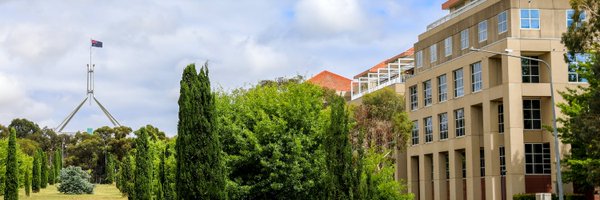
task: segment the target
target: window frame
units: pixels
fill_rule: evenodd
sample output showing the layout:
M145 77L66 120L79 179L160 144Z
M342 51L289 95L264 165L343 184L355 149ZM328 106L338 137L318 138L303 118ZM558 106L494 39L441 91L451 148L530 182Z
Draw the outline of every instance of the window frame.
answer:
M409 87L409 96L411 111L414 111L418 109L418 90L417 85L412 85L414 86Z
M480 177L485 177L485 152L483 147L480 147L479 154L480 152Z
M465 117L464 108L462 108L454 110L455 131L455 137L463 137L466 135L465 124Z
M577 53L573 59L568 53L567 56L568 60L569 58L569 62L567 63L568 67L568 82L571 83L588 83L587 79L581 76L577 70L579 70L579 62L589 62L589 55ZM575 77L576 81L572 81L571 78L572 74Z
M503 134L505 130L504 129L504 108L503 104L499 104L497 107L498 111L498 132L499 134Z
M551 165L552 161L551 160L550 143L525 143L524 155L525 159L525 171L524 169L526 175L548 175L552 174ZM539 162L535 160L537 160L536 156L540 156ZM537 146L539 146L539 150L542 152L537 152ZM538 170L537 167L541 167L541 171ZM531 166L531 171L527 168Z
M438 102L444 102L448 100L448 89L447 80L447 76L446 74L442 74L436 78L438 83ZM443 81L442 79L443 77Z
M452 36L447 37L444 41L444 51L445 57L447 57L452 55Z
M470 65L471 69L471 82L472 90L471 90L473 93L481 91L483 88L483 82L482 69L481 62L477 62ZM476 67L480 68L479 69L479 71L475 71Z
M460 68L453 71L453 83L454 89L453 87L454 93L454 97L457 98L464 96L464 72L463 68ZM456 72L460 72L460 79L456 78L458 77L458 73ZM460 87L458 86L459 84L460 82Z
M541 74L540 71L540 62L538 61L522 58L521 61L521 67L522 83L540 83ZM529 58L533 58L538 59L540 58L536 56L532 56ZM537 72L537 74L533 74L534 68ZM526 67L528 72L529 73L525 74L525 71ZM528 78L529 81L526 81L525 78ZM537 81L533 81L534 79L535 77ZM536 63L538 64L533 64Z
M504 12L499 13L497 17L498 25L498 34L501 34L507 32L508 28L508 12L506 11L502 11ZM502 17L503 15L503 19Z
M463 30L462 30L460 34L461 40L461 50L463 50L469 48L469 30L468 28Z
M423 118L424 128L425 139L425 143L429 143L433 142L433 120L431 116Z
M423 98L424 106L431 106L433 102L432 97L432 87L431 80L427 80L422 83L423 85Z
M541 21L540 10L538 9L520 9L519 12L519 25L520 29L529 30L540 30L541 28ZM532 21L535 21L537 19L538 28L532 28ZM532 12L530 11L537 11L537 18L533 18L531 15ZM523 20L524 20L528 21L529 27L523 27ZM523 11L528 11L528 17L526 18L523 17Z
M433 63L437 61L437 44L432 44L430 47L430 63Z
M446 112L438 114L439 128L440 141L449 139L448 138L448 114L448 113Z
M502 177L506 176L506 164L505 155L506 157L505 151L505 147L503 146L499 146L499 156L500 164L499 162L500 172L500 176Z
M411 132L411 144L414 146L419 144L419 129L418 120L414 120L413 122L412 120L413 126Z
M422 50L417 52L416 51L415 58L415 64L417 68L422 67L423 65L423 54Z
M542 130L542 118L541 111L542 103L540 99L523 99L523 129L526 130ZM530 107L526 109L526 102L529 102ZM536 102L539 107L535 108L534 107L534 102ZM527 122L531 122L529 127L526 126ZM540 118L535 118L536 112L539 117ZM526 117L529 110L529 114L530 118ZM536 126L535 122L539 124Z
M486 41L487 41L488 37L488 25L487 20L482 20L484 21L479 22L478 27L478 40L480 43ZM483 38L481 37L484 36ZM483 25L485 26L482 26Z

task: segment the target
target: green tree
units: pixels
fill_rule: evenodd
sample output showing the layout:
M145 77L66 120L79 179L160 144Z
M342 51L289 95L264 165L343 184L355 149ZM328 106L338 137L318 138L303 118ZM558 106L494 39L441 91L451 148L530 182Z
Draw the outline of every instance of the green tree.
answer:
M177 196L178 199L225 199L225 177L221 151L221 145L217 134L214 130L215 111L214 96L211 92L207 63L202 67L199 74L196 71L194 64L190 64L184 70L180 84L179 111L178 133L176 146L177 166L176 180Z
M18 139L19 138L24 138L29 136L41 130L39 126L33 122L26 119L15 118L17 119L13 119L8 127L10 130L10 128L14 128L16 130Z
M24 183L25 181L24 185L25 193L28 198L30 195L31 182L30 177L30 172L31 171L27 170L25 172Z
M600 120L600 46L598 42L600 38L600 1L592 0L571 0L570 3L575 12L573 16L574 23L562 37L562 41L569 51L565 57L566 61L576 68L578 73L588 81L589 85L568 89L560 93L566 102L557 105L566 116L558 120L564 125L559 129L562 142L571 145L570 154L565 157L564 164L568 167L564 168L564 179L568 182L574 182L575 192L585 193L589 195L594 192L594 188L600 187L600 137L598 137ZM585 20L579 17L583 12L586 16Z
M41 158L38 152L37 152L32 156L34 156L32 168L32 191L35 193L39 192L41 187L41 163Z
M106 178L105 183L111 184L114 182L115 176L115 169L114 158L111 153L107 155L106 171Z
M120 186L121 184L120 190L122 194L128 196L129 199L134 199L134 182L131 180L135 180L135 176L134 171L135 166L131 158L131 156L127 155L125 155L121 164L120 169L120 173L121 177L118 179L121 181Z
M39 152L41 159L40 169L41 169L40 183L40 187L42 188L46 188L48 184L48 171L47 158L46 153L41 150Z
M160 153L159 175L159 181L162 193L162 196L158 196L159 199L171 200L174 199L174 195L171 193L173 192L170 186L171 182L168 176L169 174L169 167L167 164L168 154L169 148L169 144L167 144L165 149Z
M325 133L324 143L329 182L327 190L329 193L329 199L350 199L353 197L351 193L352 184L352 146L349 140L348 117L345 107L345 100L341 97L335 96L330 98L331 110L329 125Z
M134 191L136 200L150 200L152 197L152 163L151 156L149 150L149 138L147 130L143 127L136 131L137 136L136 143L136 155L135 182L135 186Z
M48 168L48 184L50 185L54 185L55 181L55 177L54 172L53 165L49 165Z
M13 128L11 128L11 132L9 138L8 149L8 153L6 159L6 171L5 175L6 177L5 181L4 200L17 200L18 198L19 179L18 168L16 138L16 130Z
M61 173L59 173L62 167L61 168L62 159L61 152L62 152L60 148L54 152L53 164L54 176L55 183L56 182L58 182L58 178L60 174Z

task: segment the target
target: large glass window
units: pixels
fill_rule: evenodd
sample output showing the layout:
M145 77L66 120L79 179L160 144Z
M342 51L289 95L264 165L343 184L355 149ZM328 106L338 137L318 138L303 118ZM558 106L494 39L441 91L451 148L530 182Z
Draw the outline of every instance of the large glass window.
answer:
M521 59L522 71L522 82L525 83L539 83L540 76L539 71L539 62L534 60L525 59ZM533 58L538 59L538 57L530 57Z
M437 61L437 44L434 44L430 46L430 62L432 63L436 61Z
M484 148L480 148L480 173L481 177L484 177L485 175L485 155Z
M416 85L409 87L410 99L411 110L416 110L418 107L418 94L417 87Z
M448 138L448 117L447 113L442 113L438 115L440 135L440 140L444 140Z
M447 79L445 74L444 74L437 77L438 85L438 101L441 102L446 101L447 99Z
M574 22L573 15L574 17L575 11L576 10L570 9L566 11L566 23L567 27L570 27ZM586 16L584 12L580 12L579 17L579 22L580 22L584 21ZM579 23L578 22L577 27L579 27L582 25Z
M416 67L421 67L423 63L423 53L422 51L418 51L415 55L415 63Z
M530 143L525 145L525 164L526 174L551 174L551 169L550 152L549 143Z
M487 39L487 20L484 20L478 24L478 34L479 42L486 41Z
M539 10L537 9L521 9L520 12L520 25L521 29L539 29L540 27L540 21Z
M472 88L472 92L482 91L482 73L481 62L478 62L471 65L471 74Z
M454 82L454 97L462 97L464 94L464 87L463 76L463 72L462 68L454 71L453 70Z
M464 136L465 134L465 124L464 113L464 109L459 109L454 111L455 119L455 127L456 137Z
M449 37L444 40L444 49L445 55L446 57L451 55L452 53L452 36Z
M575 54L575 56L571 56L567 53L567 57L569 61L568 68L568 81L571 82L588 82L588 80L582 76L581 77L580 73L584 72L585 68L581 67L579 63L582 62L589 62L589 55L585 54Z
M504 110L503 108L503 104L499 104L501 105L498 105L498 132L500 133L504 133L504 125L503 110Z
M431 80L426 80L428 81L423 82L423 88L424 102L424 106L428 106L432 104L432 93L431 84Z
M460 34L461 44L461 50L464 49L468 48L469 46L469 30L467 29L463 30L462 30Z
M505 176L506 174L506 167L505 154L505 150L504 146L500 146L499 149L500 168L500 174L501 176Z
M425 141L426 143L434 141L433 140L433 134L432 121L432 117L427 117L425 118L424 119L424 123L425 137Z
M534 130L541 129L541 119L540 100L523 100L523 111L524 125L524 129L529 130Z
M418 121L413 121L412 134L412 145L416 145L419 144L419 128Z
M503 33L507 31L507 11L505 11L501 13L497 16L498 26L498 34Z

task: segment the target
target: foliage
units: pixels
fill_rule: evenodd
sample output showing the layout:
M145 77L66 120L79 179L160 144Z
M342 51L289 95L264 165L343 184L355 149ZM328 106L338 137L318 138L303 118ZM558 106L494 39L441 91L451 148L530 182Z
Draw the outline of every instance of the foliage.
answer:
M364 199L390 199L405 200L414 199L414 195L411 193L405 194L401 192L406 190L405 185L402 184L394 179L395 166L393 163L393 159L387 157L391 152L380 153L376 152L374 148L371 148L367 153L364 162L365 162L364 166L365 168L360 181L361 187L365 194L361 197Z
M328 181L327 185L328 199L349 199L353 197L351 190L353 185L352 178L352 146L349 140L348 117L345 107L345 103L343 97L334 96L330 98L331 108L330 119L329 124L325 133L323 145L325 149L326 162L328 174Z
M16 135L16 130L13 128L11 128L11 132L9 138L8 147L8 151L7 156L5 162L6 165L5 182L4 199L14 200L18 200L19 177L17 156Z
M58 179L59 173L62 167L62 151L61 149L57 149L54 153L53 163L54 177L53 176L54 182L58 182Z
M30 177L31 176L29 172L29 171L28 169L25 173L24 184L24 188L26 196L29 197L30 195L31 182Z
M87 172L84 171L79 167L70 166L62 169L60 173L60 183L58 187L58 191L65 194L93 194L94 185L89 182L90 176Z
M162 195L158 195L158 199L170 200L175 199L175 195L176 196L172 187L173 183L172 177L168 176L175 173L170 172L174 169L173 168L169 163L169 158L172 157L170 152L170 147L172 147L171 145L167 144L166 146L160 153L159 176L158 178L159 184L160 189L161 187Z
M536 194L516 194L514 195L513 196L513 200L536 200ZM565 194L564 197L565 200L584 200L586 199L584 195L578 194ZM555 195L557 194L552 194L551 196L552 200L558 200L558 196Z
M177 194L178 199L190 199L194 198L207 199L225 199L225 178L224 169L221 151L221 146L217 132L214 131L215 111L214 96L211 92L207 63L202 67L199 74L196 71L194 64L190 64L184 70L180 84L179 111L178 133L176 147L177 166L176 181Z
M107 162L106 163L106 178L104 182L105 183L112 184L114 181L115 174L114 176L115 171L114 156L113 158L112 154L108 154L108 155L106 158Z
M136 163L135 174L134 189L135 199L147 200L151 199L152 191L152 163L151 156L149 150L149 145L148 132L144 126L135 132L137 136L136 141L136 157L135 159Z
M16 132L18 138L24 138L34 134L35 133L40 131L41 130L39 126L33 122L26 119L15 118L17 119L13 119L8 127L9 129L13 128L17 131Z
M562 41L568 49L568 53L565 57L566 61L570 63L576 62L579 68L578 73L588 80L589 85L567 90L560 93L566 102L557 105L566 116L558 120L564 125L559 130L561 134L561 138L563 142L571 145L570 155L567 155L565 159L564 179L568 182L573 182L576 190L583 190L579 192L591 193L595 187L600 187L600 139L597 135L600 130L598 126L600 121L600 46L598 43L600 35L600 2L593 0L573 0L569 2L576 12L573 17L575 26L571 26L566 33L563 34ZM584 53L589 56L587 60L576 60L579 53ZM582 21L578 16L583 12L586 16L586 20Z
M323 90L314 84L289 82L283 84L267 84L257 86L248 90L236 90L230 94L220 93L217 98L217 129L221 137L226 158L229 180L227 184L227 190L230 198L239 199L262 199L266 198L283 199L305 199L326 194L323 181L326 175L325 158L321 148L323 132L326 126L329 115L324 115Z
M134 183L131 181L135 179L134 170L135 166L133 160L130 155L126 155L121 163L119 170L119 174L120 176L119 180L121 181L119 189L123 195L130 197L130 199L133 199L134 194Z
M46 188L48 184L48 166L47 164L48 162L46 153L40 150L39 155L40 153L41 159L41 163L40 167L41 169L41 178L40 187L42 188Z
M48 165L48 177L47 175L48 183L49 185L53 185L55 183L55 179L56 177L54 173L53 165Z
M34 156L32 170L32 191L35 193L39 192L41 187L41 167L40 169L41 163L41 158L38 153L35 153Z

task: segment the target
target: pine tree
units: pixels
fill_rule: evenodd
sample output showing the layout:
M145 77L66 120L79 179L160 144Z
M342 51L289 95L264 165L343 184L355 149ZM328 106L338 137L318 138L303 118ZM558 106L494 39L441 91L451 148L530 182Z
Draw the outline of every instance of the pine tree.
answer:
M225 182L224 167L222 162L221 147L217 133L213 131L215 118L214 113L215 111L214 96L211 92L207 63L202 68L199 74L196 73L195 64L190 64L184 70L180 84L179 111L178 134L176 144L177 171L176 176L177 199L225 199Z
M33 193L36 193L40 191L41 175L40 166L41 160L40 162L41 157L39 155L39 151L36 151L33 156L34 157L32 169L32 189Z
M24 177L25 185L24 183L25 192L26 196L30 197L30 191L31 185L30 174L29 170L26 170L25 173Z
M134 183L131 182L134 180L134 176L133 172L134 170L132 162L131 157L130 155L125 155L122 162L121 161L120 172L121 177L118 179L121 181L120 186L120 190L123 194L128 196L130 200L131 199L134 199L134 189L133 191Z
M331 99L331 110L329 127L327 128L324 145L325 148L329 183L328 184L329 199L351 199L352 177L352 147L349 140L348 117L345 107L345 103L342 97L334 96Z
M136 160L135 177L135 186L134 191L135 195L135 199L144 200L148 200L152 198L152 162L151 156L149 150L149 137L146 128L142 127L137 131L136 146L136 155L135 162Z
M166 164L166 159L168 159L168 154L169 144L167 144L165 149L161 152L160 159L159 174L159 178L162 194L164 196L159 196L159 199L163 199L168 200L174 199L174 196L171 189L169 180L167 176L169 170L167 165Z
M41 162L40 166L41 170L41 180L40 187L42 188L46 188L48 184L48 169L47 165L48 161L47 158L46 153L40 150Z
M6 173L4 197L5 200L18 200L18 190L19 186L18 179L18 168L16 140L16 130L13 128L11 128L8 144L6 163Z
M61 168L61 164L60 164L62 161L61 155L60 148L54 152L53 165L54 173L54 177L55 183L58 183L58 177L60 173Z
M106 178L105 182L109 184L111 184L114 182L115 176L115 172L114 159L112 155L113 154L108 154L106 160L107 158L106 167L105 165L106 174Z

